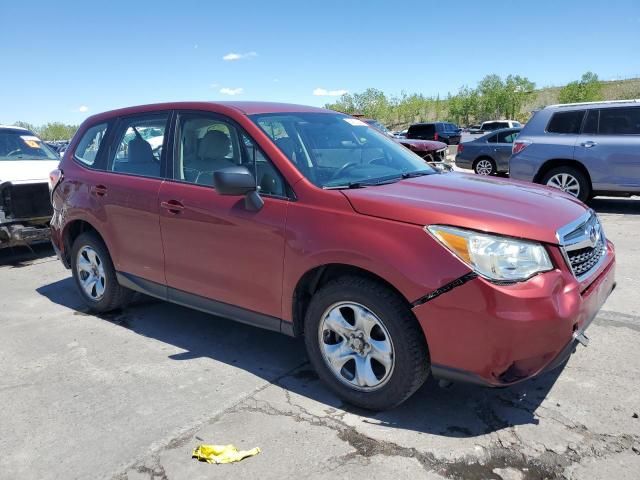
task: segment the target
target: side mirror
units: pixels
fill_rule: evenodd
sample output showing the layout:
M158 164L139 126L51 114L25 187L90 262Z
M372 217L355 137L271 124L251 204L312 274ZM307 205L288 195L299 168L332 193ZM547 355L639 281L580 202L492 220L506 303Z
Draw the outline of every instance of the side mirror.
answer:
M256 179L246 167L242 166L234 166L215 171L213 175L213 185L217 192L222 195L239 196L245 196L245 206L248 210L255 211L259 210L263 207L264 203L258 192L258 188L256 185Z

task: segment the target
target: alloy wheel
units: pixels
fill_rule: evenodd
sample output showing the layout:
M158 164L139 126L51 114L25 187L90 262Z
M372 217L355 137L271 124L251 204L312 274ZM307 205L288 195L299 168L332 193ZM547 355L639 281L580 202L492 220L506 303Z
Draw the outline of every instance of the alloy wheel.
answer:
M579 197L580 193L580 184L576 178L570 174L566 173L559 173L554 175L547 181L546 185L559 189L576 197Z
M493 172L493 166L491 162L491 161L485 159L478 161L478 162L476 166L476 173L487 176L492 174Z
M83 246L78 252L76 262L76 266L80 285L85 294L92 300L97 302L103 298L106 285L106 280L103 262L95 250L89 246Z
M350 387L362 391L370 391L378 389L385 385L391 376L394 366L394 348L389 334L381 319L365 306L351 302L340 302L329 307L323 315L319 327L318 334L322 355L327 366L336 378Z

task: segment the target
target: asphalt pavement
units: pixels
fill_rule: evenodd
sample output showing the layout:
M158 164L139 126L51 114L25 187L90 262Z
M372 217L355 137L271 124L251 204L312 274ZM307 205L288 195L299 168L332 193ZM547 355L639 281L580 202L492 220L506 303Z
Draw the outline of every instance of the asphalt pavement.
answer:
M405 478L533 479L546 478L597 479L636 479L640 477L640 294L640 247L636 237L640 232L640 199L596 199L592 205L600 212L608 236L617 244L618 286L589 330L590 347L578 349L564 368L508 389L489 389L457 384L445 389L431 380L401 407L378 415L348 406L326 390L308 364L302 341L143 297L123 311L100 317L88 314L68 274L49 249L0 251L0 479L171 479L256 478L266 479ZM192 448L201 443L234 444L243 450L259 446L263 453L233 465L211 465L191 459Z

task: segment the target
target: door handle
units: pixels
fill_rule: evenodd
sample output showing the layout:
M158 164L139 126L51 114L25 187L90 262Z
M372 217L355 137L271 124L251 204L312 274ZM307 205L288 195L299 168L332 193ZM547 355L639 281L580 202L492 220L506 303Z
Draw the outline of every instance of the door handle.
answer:
M96 195L101 197L106 195L107 193L107 187L103 185L96 185L91 187L91 192Z
M185 208L183 204L180 202L176 200L170 200L168 201L162 201L160 205L163 208L172 214L178 214L182 212Z
M598 145L596 144L598 143L591 141L585 141L587 142L582 142L581 145L582 146L586 148L590 148Z

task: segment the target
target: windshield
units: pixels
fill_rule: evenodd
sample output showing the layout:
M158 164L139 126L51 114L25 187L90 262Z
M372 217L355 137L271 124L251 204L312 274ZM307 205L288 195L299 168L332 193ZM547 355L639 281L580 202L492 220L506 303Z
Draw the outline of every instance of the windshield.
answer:
M458 128L455 124L449 123L445 123L444 126L444 130L446 131L450 131L454 132L458 130Z
M424 160L401 145L360 120L337 113L280 113L252 115L251 119L266 133L304 176L320 188L353 188L395 181L411 176L438 173L434 169L426 164Z
M59 160L58 155L49 147L31 133L27 131L4 131L0 133L0 161L23 160Z

